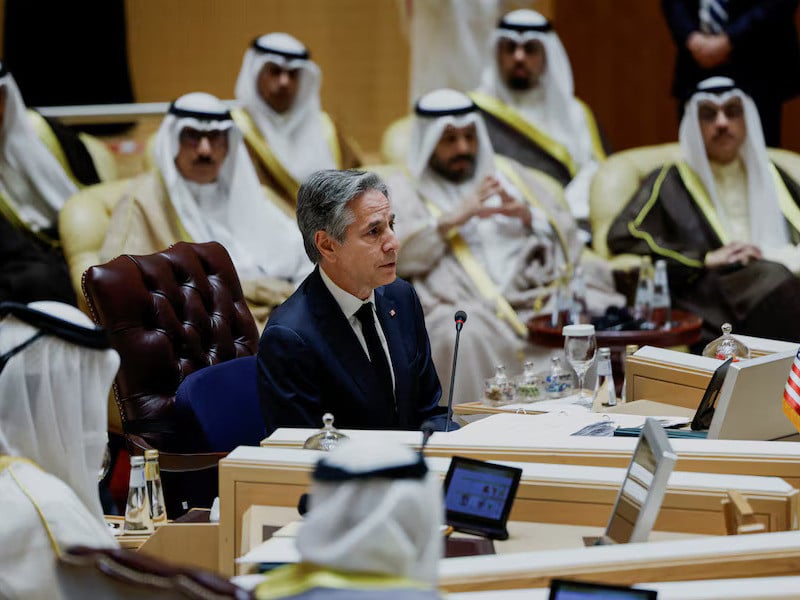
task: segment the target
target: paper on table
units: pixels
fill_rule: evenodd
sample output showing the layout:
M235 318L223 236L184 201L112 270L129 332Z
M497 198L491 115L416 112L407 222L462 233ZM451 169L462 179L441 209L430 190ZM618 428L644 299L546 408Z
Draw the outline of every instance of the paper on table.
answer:
M300 556L295 545L295 537L273 537L252 549L242 557L236 559L235 563L296 563L301 561Z
M553 437L566 437L591 424L605 422L612 422L620 427L641 427L647 417L620 413L564 412L553 412L536 415L506 414L495 414L469 424L456 431L449 434L448 441L458 445L486 445L487 441L499 446L523 446L532 439L540 440ZM653 417L660 420L664 419L673 424L677 421L689 422L681 417Z

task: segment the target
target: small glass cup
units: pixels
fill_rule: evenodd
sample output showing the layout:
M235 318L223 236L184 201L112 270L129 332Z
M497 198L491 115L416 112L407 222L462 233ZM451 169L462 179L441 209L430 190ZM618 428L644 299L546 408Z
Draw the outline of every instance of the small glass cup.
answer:
M525 403L534 402L542 399L545 392L545 377L534 372L534 363L531 361L526 361L523 365L523 373L514 379L516 401L520 403Z
M489 406L499 406L513 403L515 400L514 386L507 376L503 365L498 365L494 376L484 380L485 387L484 396L484 403Z
M590 324L577 324L563 327L562 334L565 338L564 351L566 358L575 371L578 379L579 396L578 403L591 409L592 403L592 394L586 395L584 388L584 380L586 373L594 362L596 356L597 346L594 326Z

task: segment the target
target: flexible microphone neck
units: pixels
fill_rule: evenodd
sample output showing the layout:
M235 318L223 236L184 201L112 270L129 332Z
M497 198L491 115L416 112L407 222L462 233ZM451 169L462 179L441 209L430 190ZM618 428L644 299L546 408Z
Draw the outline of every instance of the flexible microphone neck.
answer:
M422 425L420 429L423 434L422 442L420 450L420 455L424 455L424 451L431 437L435 431L435 424L430 420L426 420Z
M452 406L453 399L456 368L459 344L460 334L468 315L464 311L460 310L455 313L454 319L456 326L456 337L455 341L453 359L447 409L447 421L445 427L445 432L449 432L451 422L453 417Z

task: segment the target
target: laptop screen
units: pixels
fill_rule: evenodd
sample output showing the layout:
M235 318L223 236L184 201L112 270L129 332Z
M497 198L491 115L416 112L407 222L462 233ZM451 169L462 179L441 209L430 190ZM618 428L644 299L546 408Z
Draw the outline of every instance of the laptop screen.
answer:
M672 450L665 432L655 419L648 418L643 428L621 487L604 536L615 543L645 542L648 537L659 511L666 489L667 481L676 461L676 456Z

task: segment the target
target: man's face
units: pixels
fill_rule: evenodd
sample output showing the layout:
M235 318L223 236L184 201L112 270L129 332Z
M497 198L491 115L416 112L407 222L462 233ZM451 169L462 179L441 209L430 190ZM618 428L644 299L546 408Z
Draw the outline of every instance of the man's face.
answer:
M533 39L520 44L510 38L500 38L497 45L497 57L498 69L504 83L512 90L525 91L537 86L546 66L546 59L544 47L541 41Z
M747 135L744 113L744 107L740 98L733 98L721 105L708 100L701 101L698 106L698 115L702 137L709 160L723 164L728 164L737 158L741 146Z
M280 114L290 109L297 95L299 81L300 69L286 69L268 61L262 68L258 75L257 84L258 91L263 100L275 111Z
M210 183L217 180L220 169L228 151L228 138L227 131L221 130L200 131L189 127L184 127L179 134L179 148L175 163L178 172L187 180L202 184Z
M350 201L349 206L355 220L347 227L345 239L341 244L327 237L325 232L317 232L317 242L323 257L323 263L327 272L338 285L350 293L365 300L375 288L392 283L396 278L396 263L399 244L394 231L394 217L388 197L376 190L371 190L356 199ZM320 236L328 239L320 243Z
M474 174L478 147L477 127L473 124L460 128L448 125L439 140L429 161L429 166L437 173L448 180L458 184L471 178Z

